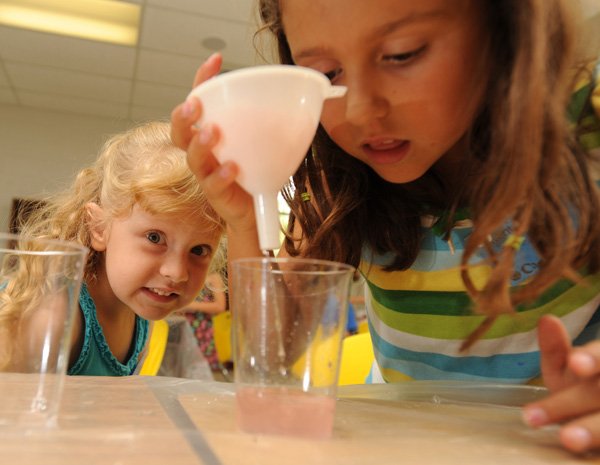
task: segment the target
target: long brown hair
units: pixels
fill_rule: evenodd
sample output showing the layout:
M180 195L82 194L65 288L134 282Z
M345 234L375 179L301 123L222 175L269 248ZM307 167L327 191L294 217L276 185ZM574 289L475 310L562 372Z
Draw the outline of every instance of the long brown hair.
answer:
M291 208L289 231L298 223L303 234L299 242L287 237L284 247L292 255L304 255L340 261L358 266L364 244L376 252L392 252L397 256L388 270L406 269L413 263L419 251L422 235L421 216L445 210L451 216L457 207L467 205L475 226L462 256L464 282L478 312L491 316L513 311L514 305L537 296L563 275L577 280L576 269L586 264L591 271L598 271L600 254L600 230L598 193L589 172L589 157L578 145L566 117L566 107L574 81L576 37L572 0L497 0L484 2L483 13L489 35L487 55L491 57L484 101L467 137L469 147L465 156L469 169L468 192L450 192L432 169L412 183L394 184L384 181L366 165L345 153L320 128L310 151L285 194ZM504 226L511 222L515 236L528 235L540 255L539 273L530 281L511 293L509 285L514 263L515 248L509 244L496 251L489 248L489 237ZM291 65L293 61L282 24L279 0L259 0L263 28L273 32L281 62ZM492 266L491 275L484 289L476 289L469 275L468 260L480 246L488 249ZM305 190L310 190L311 202L305 201Z

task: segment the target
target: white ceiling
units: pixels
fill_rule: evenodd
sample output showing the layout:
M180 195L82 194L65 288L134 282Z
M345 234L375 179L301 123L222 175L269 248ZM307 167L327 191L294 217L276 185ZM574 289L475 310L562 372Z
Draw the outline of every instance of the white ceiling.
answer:
M221 38L227 44L221 51L224 57L224 68L229 70L261 63L253 46L252 36L257 27L254 18L254 0L126 0L142 6L140 37L137 47L120 46L14 28L0 26L0 104L16 105L111 118L138 120L167 117L174 106L184 100L190 89L196 68L214 51L202 45L205 39Z
M142 5L140 38L137 48L120 46L0 26L0 105L15 105L118 119L142 120L167 117L174 106L184 100L189 91L197 66L213 52L202 43L206 39L220 38L227 44L221 51L224 57L224 68L229 70L262 63L254 48L252 36L256 28L254 0L122 0ZM595 16L600 10L600 0L581 0L586 17ZM600 29L597 15L592 30Z

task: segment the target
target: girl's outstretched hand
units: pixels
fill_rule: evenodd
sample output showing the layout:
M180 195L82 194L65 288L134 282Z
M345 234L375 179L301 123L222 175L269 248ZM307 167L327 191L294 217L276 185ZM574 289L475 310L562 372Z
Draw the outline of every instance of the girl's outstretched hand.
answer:
M245 231L255 231L255 223L252 197L235 182L238 171L238 166L234 162L219 163L212 151L219 140L220 135L218 127L209 125L199 129L193 125L202 116L202 103L197 99L192 97L176 107L171 114L171 136L175 145L187 152L188 165L198 180L212 206L227 223L230 228ZM198 69L194 81L194 87L218 74L222 63L222 57L217 52L207 59Z
M546 399L525 406L523 412L525 422L531 426L538 427L555 423L561 423L560 440L567 449L576 452L583 452L600 449L600 341L594 341L580 347L572 347L567 331L560 320L556 317L547 315L540 320L538 327L542 374L546 385L551 393Z

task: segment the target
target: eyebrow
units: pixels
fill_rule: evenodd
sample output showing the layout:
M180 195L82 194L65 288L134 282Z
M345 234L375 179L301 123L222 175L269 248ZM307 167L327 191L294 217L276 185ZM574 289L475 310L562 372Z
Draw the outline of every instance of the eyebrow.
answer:
M373 31L371 36L376 37L389 34L397 30L412 24L440 18L447 17L449 13L447 9L436 9L434 10L419 12L414 12L397 20L385 24ZM326 50L325 47L319 46L306 49L294 55L294 60L320 54Z

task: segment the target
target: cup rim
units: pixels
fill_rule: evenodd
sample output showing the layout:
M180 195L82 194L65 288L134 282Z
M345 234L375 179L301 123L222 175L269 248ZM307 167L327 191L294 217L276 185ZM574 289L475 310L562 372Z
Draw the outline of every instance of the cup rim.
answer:
M189 94L200 97L201 95L207 93L220 86L242 78L267 75L275 76L277 77L291 75L302 75L309 78L318 80L321 84L330 86L332 84L325 75L311 68L296 65L282 64L268 64L266 65L252 66L231 71L221 74L198 85Z
M307 270L282 270L283 273L296 274L312 274L316 273L325 274L343 274L349 272L355 273L356 268L351 265L339 262L329 260L298 257L245 257L231 260L232 269L238 268L251 269L256 269L256 264L272 263L270 264L285 263L311 264L323 266L324 269L311 271Z
M13 241L18 242L26 241L27 242L37 242L53 246L60 246L59 250L31 251L22 250L6 247L0 244L0 252L9 252L13 253L17 252L28 253L34 255L77 255L86 254L89 252L89 248L75 241L52 238L48 238L38 237L16 233L12 233L0 232L0 243Z

